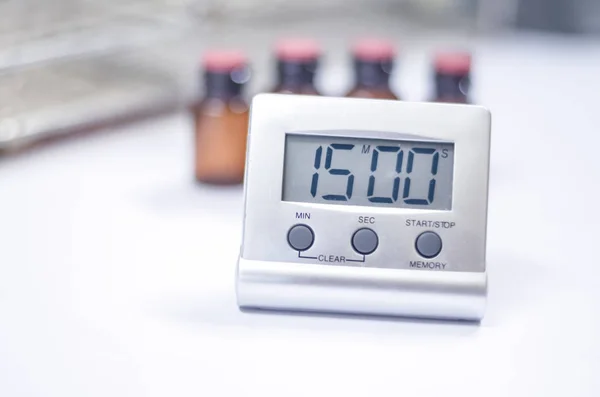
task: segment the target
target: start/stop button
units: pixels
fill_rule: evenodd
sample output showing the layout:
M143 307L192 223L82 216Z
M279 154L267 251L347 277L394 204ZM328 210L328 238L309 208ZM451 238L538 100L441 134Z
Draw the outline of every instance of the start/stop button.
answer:
M442 241L440 237L437 233L430 231L426 231L418 236L415 243L415 247L418 253L422 256L426 258L432 258L436 256L441 252L442 246Z

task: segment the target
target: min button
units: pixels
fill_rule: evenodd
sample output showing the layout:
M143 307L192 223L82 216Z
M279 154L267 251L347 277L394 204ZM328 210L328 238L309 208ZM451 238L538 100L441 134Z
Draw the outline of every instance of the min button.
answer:
M292 227L289 231L287 235L287 239L289 244L294 250L299 251L304 251L308 249L313 245L314 239L314 233L312 229L308 226L303 224L299 224Z

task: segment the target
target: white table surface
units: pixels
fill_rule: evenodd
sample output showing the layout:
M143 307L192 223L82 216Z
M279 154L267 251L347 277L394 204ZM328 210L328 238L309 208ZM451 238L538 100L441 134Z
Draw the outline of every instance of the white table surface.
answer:
M523 40L489 42L480 48L475 83L478 100L493 111L493 140L488 235L489 303L486 317L480 324L309 315L242 313L235 307L234 272L240 242L242 189L195 186L191 176L191 124L183 115L132 126L120 131L66 142L0 162L0 396L278 396L570 396L599 396L600 388L600 263L594 250L600 244L598 200L600 177L600 106L600 46L558 39L539 42ZM424 79L422 64L406 62L405 77Z

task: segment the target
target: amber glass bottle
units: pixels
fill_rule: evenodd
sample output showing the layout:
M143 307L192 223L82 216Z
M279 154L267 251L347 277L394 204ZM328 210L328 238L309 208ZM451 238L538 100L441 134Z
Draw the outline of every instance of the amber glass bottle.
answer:
M314 79L317 71L318 63L321 51L317 42L307 39L287 39L278 42L275 48L277 67L277 83L272 92L279 93L295 94L320 95L314 84Z
M250 75L246 59L243 54L236 52L212 51L205 54L203 62L205 91L204 98L194 107L195 127L195 177L200 182L216 184L237 184L243 182L245 162L246 144L248 124L248 105L242 95L242 90Z
M364 39L356 42L352 48L353 61L354 65L355 82L354 86L346 96L351 97L373 98L386 99L399 99L392 91L389 85L389 81L394 65L395 50L393 44L385 40L375 39Z
M459 52L438 52L434 58L434 68L435 92L433 96L433 101L451 103L470 103L469 95L470 85L471 61L471 54L467 52Z

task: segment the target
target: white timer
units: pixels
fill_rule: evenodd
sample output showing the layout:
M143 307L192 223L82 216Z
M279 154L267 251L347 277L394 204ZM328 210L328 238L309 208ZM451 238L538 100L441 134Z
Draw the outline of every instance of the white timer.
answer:
M252 103L246 168L243 237L237 272L237 298L239 307L248 308L335 312L477 320L483 317L487 287L485 258L491 113L477 106L362 99L263 94L255 97Z

